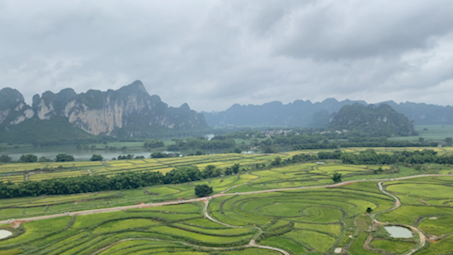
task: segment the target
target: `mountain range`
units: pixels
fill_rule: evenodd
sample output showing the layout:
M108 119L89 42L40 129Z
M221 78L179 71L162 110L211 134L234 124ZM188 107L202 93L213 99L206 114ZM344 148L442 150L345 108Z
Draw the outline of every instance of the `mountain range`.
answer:
M156 95L150 96L141 81L136 81L117 90L100 91L96 90L90 90L85 93L77 94L72 88L64 89L56 94L47 90L41 96L35 95L31 106L26 104L21 93L15 89L7 88L0 89L0 142L14 142L26 140L57 141L79 139L90 139L100 135L120 138L137 137L156 137L165 133L187 133L208 129L204 116L190 109L188 105L184 104L177 108L170 107Z
M256 127L260 126L265 127L325 127L333 117L343 106L348 105L359 104L367 106L369 104L364 101L354 101L350 100L338 101L333 98L328 98L321 102L312 103L311 101L297 100L291 103L286 104L276 101L259 105L243 105L235 104L225 111L217 112L203 112L209 126L214 127ZM398 112L403 114L417 125L442 125L453 124L453 106L443 106L421 103L414 103L410 102L402 103L396 103L392 100L375 104L377 106L386 103Z
M145 138L156 138L164 136L185 136L210 132L212 127L327 127L344 106L357 105L369 106L365 101L354 101L350 100L338 101L332 97L320 102L313 103L308 100L299 100L286 104L276 101L259 105L243 105L235 104L225 111L219 112L206 112L198 113L193 110L185 103L178 107L170 107L156 95L149 95L141 81L136 81L117 90L109 90L105 91L93 90L78 94L71 88L64 89L57 93L48 91L33 97L32 104L28 105L19 91L11 88L4 88L0 90L0 142L19 143L58 144L70 142L112 137L116 139ZM404 115L415 124L422 125L434 125L453 124L453 107L408 102L399 104L391 101L374 104L377 106L385 104ZM412 131L407 130L402 133L410 134ZM393 134L400 132L392 130Z

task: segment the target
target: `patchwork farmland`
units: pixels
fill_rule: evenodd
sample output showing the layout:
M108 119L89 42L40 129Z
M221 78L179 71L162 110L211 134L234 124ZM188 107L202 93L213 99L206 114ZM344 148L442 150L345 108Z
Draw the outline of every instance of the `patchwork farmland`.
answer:
M451 166L432 164L426 166L424 172L410 166L399 166L399 173L375 173L380 166L385 170L390 166L367 165L350 165L331 160L321 163L310 162L263 169L253 169L253 165L271 162L277 155L248 155L225 154L158 160L151 159L97 163L87 162L70 163L87 165L73 165L77 170L41 174L53 179L52 174L81 171L87 166L94 174L112 174L116 171L130 171L171 169L179 165L197 165L200 169L211 163L223 168L239 162L244 169L240 174L182 184L160 185L131 190L111 191L86 194L0 199L0 229L11 231L14 235L0 241L0 254L261 254L333 254L338 251L344 254L450 254L453 249L453 179ZM413 238L392 238L383 227L393 225L412 228ZM195 198L194 187L200 184L207 184L213 187L214 193L210 198ZM334 173L342 173L343 183L334 185L331 178ZM53 218L32 221L33 218L46 215ZM284 159L300 152L278 155ZM96 213L84 214L85 210L100 210ZM17 167L29 168L36 167L25 164ZM13 169L8 165L1 165L6 169ZM451 153L447 149L438 153ZM110 208L110 212L103 212L104 208ZM386 149L381 149L380 153L386 153ZM359 148L350 151L363 150Z

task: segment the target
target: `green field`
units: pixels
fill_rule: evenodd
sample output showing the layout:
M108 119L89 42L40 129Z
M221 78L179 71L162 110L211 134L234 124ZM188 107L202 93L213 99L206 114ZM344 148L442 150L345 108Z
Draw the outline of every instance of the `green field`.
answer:
M340 247L349 255L386 254L405 254L414 248L418 251L414 254L451 254L453 246L453 177L447 174L453 170L451 166L427 165L423 171L401 166L398 174L374 174L374 170L381 166L367 165L348 165L333 161L327 161L323 164L305 163L262 169L252 169L255 162L270 162L277 155L254 155L222 154L156 160L152 159L97 163L91 171L96 169L134 171L152 166L171 169L179 165L196 165L202 168L207 164L214 164L222 168L238 162L247 169L239 174L189 183L155 186L136 189L73 195L6 199L0 200L0 220L15 219L100 208L114 207L142 203L153 203L184 198L190 203L124 210L115 212L63 217L22 223L17 229L7 225L0 225L0 229L12 231L14 236L0 241L0 254L195 254L260 254L282 254L276 250L281 249L293 254L334 254L334 249ZM373 223L372 218L384 224L401 224L416 227L430 240L420 249L419 236L414 231L414 237L403 239L390 237L380 224ZM194 197L194 187L199 184L207 184L213 187L215 195L225 191L225 195L209 200L206 213L215 220L210 220L204 213L205 203L189 201ZM343 180L360 180L358 182L336 187L306 188L332 184L331 176L335 173L343 173ZM395 207L395 200L378 189L378 181L370 179L386 179L383 183L384 190L398 197L402 203L399 207ZM417 175L423 173L440 173L446 175L397 180L389 180L403 176ZM92 162L75 162L88 165L76 165L77 169L86 167ZM446 148L438 148L439 153L452 153ZM293 152L279 155L284 158L301 152ZM387 153L388 148L375 149L380 153ZM363 148L350 148L351 152L363 150ZM367 207L373 210L371 216L366 213ZM267 191L263 193L241 193ZM249 245L252 239L254 246Z
M403 137L398 137L390 138L390 140L418 140L420 136L426 140L440 141L444 141L446 137L453 137L453 125L415 125L415 130L418 134L417 136Z

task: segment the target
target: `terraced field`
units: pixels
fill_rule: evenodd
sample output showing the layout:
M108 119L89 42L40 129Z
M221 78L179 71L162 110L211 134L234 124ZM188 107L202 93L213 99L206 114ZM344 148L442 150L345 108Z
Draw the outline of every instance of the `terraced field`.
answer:
M0 177L2 181L21 182L25 180L35 180L35 181L54 178L61 178L85 175L111 175L123 172L136 171L158 171L164 173L170 171L177 166L195 165L202 169L208 165L214 165L220 168L224 168L237 163L248 170L253 168L257 164L269 164L276 156L275 154L271 155L265 154L215 154L211 155L204 155L172 158L152 159L122 160L115 160L100 162L57 162L35 163L20 163L0 164ZM417 147L406 147L402 148L373 148L378 153L388 153L392 151L399 151L408 150L410 151L422 149ZM453 147L443 147L441 148L429 148L436 151L440 155L449 154L453 154ZM283 159L289 158L301 151L294 151L277 154ZM342 150L345 152L360 152L368 148L348 148ZM323 150L308 150L303 153L315 153Z
M123 160L99 162L60 162L38 163L20 163L0 164L0 177L2 181L20 182L26 180L39 180L70 177L84 175L106 175L108 176L123 172L138 171L157 171L164 173L171 171L174 167L191 165L198 166L201 170L208 165L214 165L220 168L225 168L237 163L242 165L243 167L248 168L257 164L270 163L275 157L275 155L252 154L217 154L213 155L207 155L183 157L172 158L152 159ZM279 155L283 160L301 152L287 152Z
M372 174L379 166L346 165L327 161L325 164L307 163L254 171L245 171L238 175L175 185L162 185L133 190L62 196L54 196L0 200L0 220L23 218L92 209L130 205L135 204L134 209L118 208L118 211L83 215L72 214L51 219L0 225L0 229L12 231L14 236L0 241L0 254L217 254L334 254L335 249L341 248L344 254L356 255L379 254L451 254L453 247L453 177L448 174L452 169L447 166L429 166L442 175L402 179L406 176L419 174L416 169L400 167L400 172L395 174ZM393 238L383 229L382 225L399 225L413 228L414 238ZM196 199L193 193L194 185L207 184L214 187L215 194L209 199ZM331 176L335 173L342 173L346 182L342 185L332 185ZM172 200L184 198L182 202L174 201L175 205L158 206L154 203ZM166 165L185 164L177 159L166 159ZM147 159L135 162L134 166L157 162ZM262 155L261 160L272 160L276 155ZM366 212L367 208L373 209L369 216ZM120 164L131 164L131 162L114 162ZM379 189L378 182L382 182L382 190Z
M421 249L414 254L449 254L453 246L451 239L452 232L453 208L442 205L412 204L402 204L397 210L388 210L394 206L394 199L380 192L376 181L364 181L338 187L267 192L254 194L228 193L212 199L207 204L197 201L168 206L141 208L116 212L58 218L24 223L17 229L6 226L1 227L13 231L15 236L0 242L0 254L91 254L259 254L280 254L279 249L290 254L332 254L335 249L339 247L351 254L378 254L378 250L386 254L406 254L419 246L418 235L408 239L400 239L390 238L380 225L373 224L365 212L368 207L372 208L374 216L380 221L395 224L406 224L419 228L427 238L433 238ZM415 184L447 187L453 180L451 176L438 176L384 182L385 190L399 189L398 196L415 198L421 196L411 194L405 189L407 185ZM429 199L433 196L428 193L423 198ZM410 207L419 206L418 211Z

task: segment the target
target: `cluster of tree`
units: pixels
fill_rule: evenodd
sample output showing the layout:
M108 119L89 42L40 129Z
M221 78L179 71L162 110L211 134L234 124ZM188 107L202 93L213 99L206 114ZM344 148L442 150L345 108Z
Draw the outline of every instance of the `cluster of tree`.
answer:
M173 153L171 153L157 152L153 152L150 156L152 158L162 158L173 157L177 155Z
M73 156L72 155L64 154L58 154L56 157L55 161L58 162L66 162L73 161L75 160Z
M159 184L172 184L183 183L201 180L207 178L216 177L223 174L227 175L239 172L240 164L236 164L226 169L219 169L215 167L207 166L202 172L195 166L179 166L164 175L159 172L131 172L121 173L108 177L104 175L87 175L76 177L51 179L38 181L26 181L19 183L6 182L0 181L0 198L7 198L46 195L56 195L71 194L112 190L131 189Z
M146 140L144 144L144 147L147 148L155 148L164 147L165 145L165 143L163 141L159 140Z
M294 150L313 149L334 149L338 148L361 147L437 147L439 143L435 142L426 143L422 142L400 141L389 141L372 141L350 142L314 143L308 144L298 144L294 146Z
M95 154L89 159L92 161L102 161L103 159L102 155L96 154Z
M120 155L116 158L119 160L126 160L133 159L134 157L134 155L130 154L126 155Z
M441 164L453 164L453 156L449 155L439 155L433 150L425 149L421 151L398 151L391 154L377 154L373 149L368 149L357 154L349 153L342 153L341 157L342 163L353 164L394 164L396 163L413 164L436 163Z
M203 185L197 185L195 188L195 194L199 197L204 197L208 196L213 193L213 191L212 187L211 187L206 184L201 184Z
M124 160L139 159L144 159L144 156L135 156L135 158L133 154L128 154L126 155L120 155L116 158L113 158L113 160Z
M132 172L128 173L122 173L109 177L104 175L94 176L88 176L90 175L67 178L60 178L37 181L27 181L19 183L15 183L9 182L5 183L0 180L0 198L7 198L44 195L57 195L83 193L111 190L130 189L162 183L163 175L159 172Z
M1 155L0 158L0 162L7 163L12 162L12 158L10 156L6 155Z
M44 156L43 156L38 159L37 155L31 154L22 154L18 161L22 163L38 162L53 162L51 161L60 162L64 162L73 161L75 160L73 156L72 155L64 154L58 154L55 159L55 160L50 159ZM12 158L10 156L6 155L1 155L0 158L0 162L4 163L8 163L13 162Z

